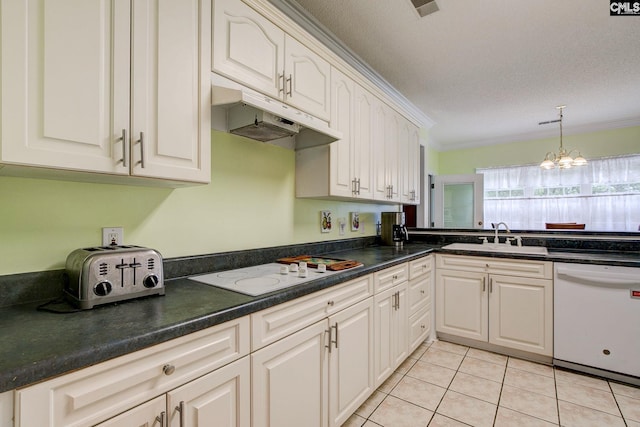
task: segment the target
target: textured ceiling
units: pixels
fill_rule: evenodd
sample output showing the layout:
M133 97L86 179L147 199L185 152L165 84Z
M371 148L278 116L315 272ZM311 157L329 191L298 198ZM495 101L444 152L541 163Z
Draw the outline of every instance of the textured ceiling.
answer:
M565 104L564 129L568 134L635 125L640 125L640 16L609 17L609 3L604 0L546 0L524 1L492 0L436 0L440 10L423 18L419 17L410 0L296 0L298 4L324 26L436 123L429 132L431 141L442 150L548 137L558 134L557 125L538 126L538 122L557 119L556 105Z

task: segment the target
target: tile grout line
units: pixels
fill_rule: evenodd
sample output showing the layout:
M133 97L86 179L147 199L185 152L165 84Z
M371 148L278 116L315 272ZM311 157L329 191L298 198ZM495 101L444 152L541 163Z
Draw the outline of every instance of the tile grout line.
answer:
M557 385L556 370L557 369L553 368L553 374L554 386L556 405L558 421L558 426L561 426L560 413L559 404L560 398L559 400Z
M607 380L607 384L611 392L617 407L620 413L622 420L626 427L629 425L619 404L615 393L611 385L611 382Z
M494 420L492 425L495 426L496 420L497 420L497 416L500 406L500 402L502 399L502 395L504 387L504 382L505 380L508 367L510 358L508 355L507 358L503 375L502 380L500 386L500 391L498 399L498 401L496 404L496 411L494 415Z

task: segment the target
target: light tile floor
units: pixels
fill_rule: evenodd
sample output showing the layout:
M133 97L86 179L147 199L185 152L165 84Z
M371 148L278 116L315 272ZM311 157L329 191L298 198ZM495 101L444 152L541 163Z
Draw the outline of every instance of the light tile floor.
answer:
M421 345L371 397L348 420L342 427L444 427L471 426L535 427L539 426L594 427L640 427L640 388L622 384L497 354L441 341Z

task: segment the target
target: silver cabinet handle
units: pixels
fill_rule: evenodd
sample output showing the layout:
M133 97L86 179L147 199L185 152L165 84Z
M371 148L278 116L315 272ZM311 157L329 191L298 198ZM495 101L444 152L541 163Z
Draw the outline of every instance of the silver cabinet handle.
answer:
M335 340L331 341L331 343L335 344L335 347L337 350L338 346L338 324L336 321L336 324L330 328L334 328L335 330Z
M493 283L493 278L490 278L489 281L489 292L492 293Z
M328 333L329 335L327 343L329 344L325 344L325 348L328 348L329 352L330 353L331 353L332 333L332 327L331 327L327 330L325 330L325 333Z
M285 78L284 71L283 73L278 75L278 80L277 84L278 88L278 93L284 93L285 89ZM282 84L279 83L282 81Z
M184 427L185 426L184 421L184 414L185 410L184 405L184 401L180 401L179 405L175 407L175 410L179 412L179 425L180 427Z
M328 301L327 305L332 306L334 306L335 302L333 300L329 300L331 301Z
M122 162L124 167L128 167L127 156L127 150L128 152L127 145L127 133L126 129L122 129L122 135L120 139L122 140Z
M360 182L360 178L358 178L357 181L357 195L360 195L360 190L361 186Z
M292 96L292 74L289 74L289 79L288 77L287 81L289 85L289 89L286 95L290 97Z
M145 164L144 147L144 132L140 132L140 139L137 141L140 145L140 151L141 157L139 162L136 162L141 165L142 168L145 168Z
M164 411L162 411L159 417L157 415L155 421L160 423L160 427L166 427L166 412Z
M352 193L353 195L357 195L358 194L357 189L357 179L354 178L352 181Z
M482 292L484 293L486 289L486 277L483 277L482 282Z

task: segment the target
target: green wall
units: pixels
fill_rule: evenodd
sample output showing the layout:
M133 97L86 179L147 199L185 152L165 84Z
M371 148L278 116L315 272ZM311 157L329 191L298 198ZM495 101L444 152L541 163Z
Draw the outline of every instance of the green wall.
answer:
M475 173L475 168L500 166L538 164L544 159L546 152L551 151L557 152L559 144L559 137L545 139L517 142L473 148L448 151L438 153L438 160L437 173L444 175L453 174L466 174ZM630 127L626 128L565 136L563 136L563 144L566 149L578 149L586 159L593 158L635 153L640 153L640 127Z
M303 199L295 199L295 155L293 151L220 132L212 131L212 184L177 189L157 188L6 177L0 176L0 275L63 268L67 255L76 248L101 245L101 227L124 226L124 242L158 249L165 258L182 256L374 235L380 212L396 210L398 206ZM320 210L330 210L334 219L331 233L320 233ZM360 212L362 231L352 232L348 225L350 212ZM338 218L348 221L344 236L338 234Z

